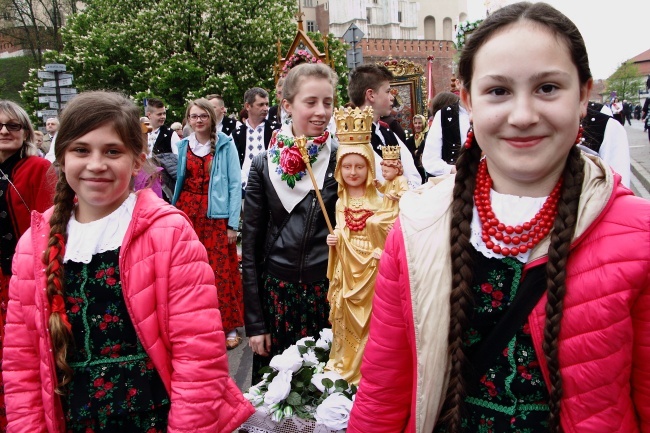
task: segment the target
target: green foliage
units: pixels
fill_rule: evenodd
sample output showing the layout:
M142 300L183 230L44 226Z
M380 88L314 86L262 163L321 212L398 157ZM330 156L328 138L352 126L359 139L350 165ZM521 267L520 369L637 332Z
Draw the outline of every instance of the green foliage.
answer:
M329 33L327 39L330 55L334 65L334 69L339 79L336 91L337 100L335 105L341 106L349 101L347 90L349 82L349 69L347 68L346 51L351 48L348 44L335 37L335 34ZM308 32L308 36L315 44L319 51L324 52L324 40L320 32Z
M0 99L6 99L20 103L21 99L19 93L22 88L24 81L29 77L29 69L34 67L34 59L30 56L22 56L18 57L12 57L0 59L0 87Z
M79 91L100 89L120 91L135 98L140 104L143 96L159 95L169 104L168 121L181 120L188 100L214 93L222 93L227 106L237 109L243 105L243 92L253 86L273 88L272 68L276 54L275 42L279 38L286 43L291 40L295 29L292 19L296 6L295 0L162 0L147 3L143 8L142 2L133 0L90 0L85 9L71 17L66 27L62 30L63 50L51 59L65 64L75 77L74 85ZM33 86L27 82L23 96L25 104L30 104L33 111L44 107L39 104L34 105L28 88Z
M641 77L637 66L630 62L624 62L619 67L607 80L606 92L609 94L614 90L621 101L625 99L632 100L638 98L638 90L642 88L644 84L644 77Z

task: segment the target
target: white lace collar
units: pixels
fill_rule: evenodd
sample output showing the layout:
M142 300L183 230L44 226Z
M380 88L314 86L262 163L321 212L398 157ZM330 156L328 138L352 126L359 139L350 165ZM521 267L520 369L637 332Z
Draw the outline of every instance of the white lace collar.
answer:
M89 223L81 223L77 221L73 213L69 221L67 228L68 237L64 257L64 263L70 261L78 263L90 263L93 255L104 252L114 250L120 247L131 221L133 212L136 202L136 195L132 192L120 206L120 207L105 217Z
M542 207L548 197L523 197L504 194L491 190L491 203L493 211L502 224L514 226L521 224L532 219L535 215ZM476 206L474 206L471 227L471 234L470 241L477 251L478 251L488 258L503 258L504 256L496 253L486 247L482 239L482 229L480 220ZM523 263L527 262L530 255L530 250L525 253L521 253L513 257Z
M199 157L203 157L207 155L211 152L211 143L209 139L206 143L200 143L197 139L195 133L192 133L188 138L189 142L188 144L191 150L195 155Z

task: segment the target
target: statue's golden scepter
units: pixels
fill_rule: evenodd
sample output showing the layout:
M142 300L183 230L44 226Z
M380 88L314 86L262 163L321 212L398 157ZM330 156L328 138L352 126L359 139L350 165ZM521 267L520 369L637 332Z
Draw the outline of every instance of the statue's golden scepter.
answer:
M298 147L301 153L303 160L304 161L311 179L313 186L327 225L330 233L331 234L335 233L332 226L323 200L316 180L311 167L310 160L306 145L307 143L307 138L304 136L302 136L295 138L295 143Z

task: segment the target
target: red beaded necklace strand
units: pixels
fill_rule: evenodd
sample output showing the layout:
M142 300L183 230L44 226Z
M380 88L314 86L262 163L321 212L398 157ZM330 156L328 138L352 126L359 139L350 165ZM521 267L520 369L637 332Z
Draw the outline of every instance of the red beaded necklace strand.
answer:
M549 233L557 214L557 205L563 180L561 177L539 211L530 221L514 227L505 225L498 220L492 210L490 192L492 185L492 180L488 172L486 160L484 158L479 165L476 181L476 187L474 195L474 199L482 225L482 239L488 249L504 256L516 256L520 253L525 253L533 248ZM501 241L501 245L496 243Z
M344 214L347 227L352 231L360 231L364 229L366 225L366 220L375 213L371 210L365 209L359 209L357 210L346 207L344 210Z

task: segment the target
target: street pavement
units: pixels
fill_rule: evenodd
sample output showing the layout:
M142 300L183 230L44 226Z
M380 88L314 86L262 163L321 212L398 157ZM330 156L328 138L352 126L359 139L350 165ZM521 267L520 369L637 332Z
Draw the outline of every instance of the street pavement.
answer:
M635 194L650 200L650 144L647 133L643 131L643 124L641 121L632 119L632 126L626 123L625 128L627 132L630 149L632 174L631 181L631 187ZM228 354L230 376L234 379L238 386L242 391L246 391L251 386L252 360L252 352L248 344L248 340L244 335L244 328L238 328L239 334L243 339L242 343L236 348L227 352Z
M227 351L229 366L229 374L235 381L240 390L245 391L251 386L252 362L253 355L251 349L248 345L248 339L244 334L244 328L238 328L238 332L242 339L242 343L235 349Z
M625 123L625 128L627 132L630 149L631 165L632 178L631 179L631 188L637 196L640 196L650 200L650 143L647 132L643 132L643 121L632 119L632 125Z

